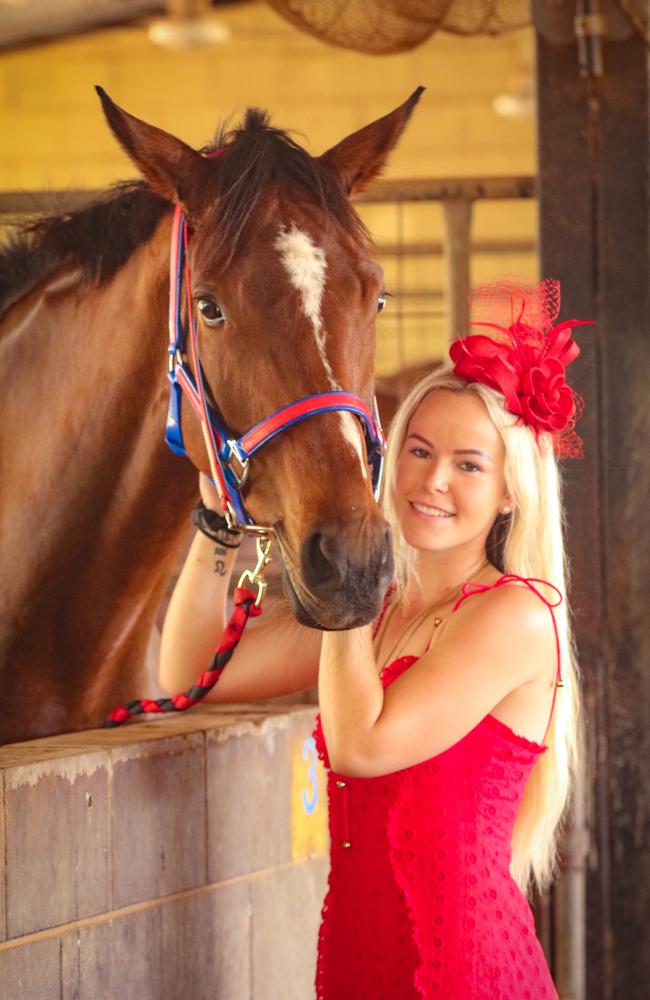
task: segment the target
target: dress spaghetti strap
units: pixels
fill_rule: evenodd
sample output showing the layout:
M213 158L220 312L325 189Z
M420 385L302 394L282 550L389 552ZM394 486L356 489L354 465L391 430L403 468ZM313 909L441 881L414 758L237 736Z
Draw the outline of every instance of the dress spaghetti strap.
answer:
M556 670L556 676L549 718L541 744L545 743L552 719L558 688L563 687L563 681L561 667L561 652L559 634L554 609L562 603L563 598L560 590L548 581L537 578L526 578L513 574L505 574L492 584L485 584L471 581L463 585L460 596L451 610L453 614L467 598L501 587L514 582L522 584L538 596L547 607L551 617L554 633L557 663ZM556 601L548 600L536 585L541 585L549 588L556 594Z

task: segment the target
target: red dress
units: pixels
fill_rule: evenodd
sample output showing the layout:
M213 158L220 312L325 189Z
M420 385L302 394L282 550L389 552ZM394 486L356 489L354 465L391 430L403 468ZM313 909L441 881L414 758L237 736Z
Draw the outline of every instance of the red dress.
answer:
M376 778L351 778L331 772L319 718L314 732L318 749L327 769L331 850L329 887L322 909L316 980L316 1000L553 1000L557 995L539 943L529 905L509 873L511 834L527 777L545 747L519 736L490 714L469 733L444 752L417 765ZM393 662L381 674L385 688L418 659L409 655ZM463 597L489 588L476 586ZM495 587L514 578L502 577ZM537 593L531 581L523 581Z

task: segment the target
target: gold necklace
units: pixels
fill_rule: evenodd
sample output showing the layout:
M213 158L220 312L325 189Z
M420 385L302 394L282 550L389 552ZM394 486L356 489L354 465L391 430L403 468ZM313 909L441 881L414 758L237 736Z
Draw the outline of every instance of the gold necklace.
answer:
M463 586L476 578L489 563L486 559L471 575L464 580L462 584L456 586L439 601L433 605L426 608L423 612L419 613L400 635L382 664L381 671L396 658L395 654L400 650L406 647L409 641L418 629L431 614L448 604L461 593ZM398 605L396 601L387 615L377 647L379 653L383 639L387 632L390 622ZM444 619L435 616L433 624L436 630Z

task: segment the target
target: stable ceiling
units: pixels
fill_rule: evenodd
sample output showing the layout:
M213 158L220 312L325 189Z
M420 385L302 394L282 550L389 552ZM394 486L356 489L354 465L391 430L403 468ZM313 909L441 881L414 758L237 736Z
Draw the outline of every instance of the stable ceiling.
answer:
M139 18L158 15L167 11L188 11L225 5L223 0L169 0L120 0L0 0L0 49L11 49L52 39L60 36L73 34L131 22Z

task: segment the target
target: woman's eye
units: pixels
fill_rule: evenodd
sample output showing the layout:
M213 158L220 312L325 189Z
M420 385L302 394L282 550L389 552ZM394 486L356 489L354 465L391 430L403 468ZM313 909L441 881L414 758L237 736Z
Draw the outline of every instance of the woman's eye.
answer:
M429 453L425 448L416 447L411 449L411 454L418 458L427 458L429 455Z
M205 323L209 326L215 326L224 321L225 317L220 307L217 302L210 298L205 297L198 300L198 308Z
M389 293L384 291L378 298L377 303L377 313L381 312L386 306Z
M481 468L473 462L466 461L461 463L460 467L463 471L474 472L480 472Z

